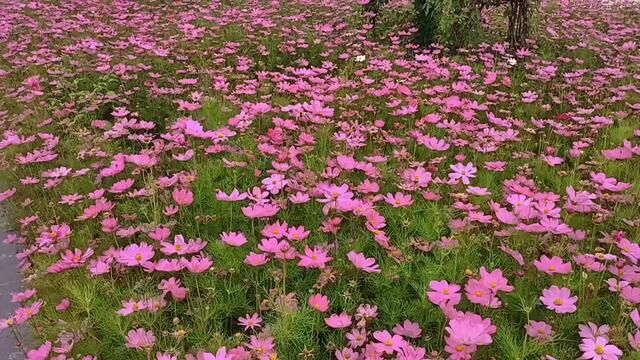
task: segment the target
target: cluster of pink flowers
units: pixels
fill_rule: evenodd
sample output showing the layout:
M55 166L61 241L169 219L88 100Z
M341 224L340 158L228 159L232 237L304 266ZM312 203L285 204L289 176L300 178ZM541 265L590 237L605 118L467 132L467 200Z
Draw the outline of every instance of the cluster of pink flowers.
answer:
M29 289L11 294L17 308L0 321L0 329L13 333L38 315L44 328L42 345L25 352L29 360L94 360L112 350L75 346L91 337L102 346L114 346L113 336L120 336L118 351L163 360L275 360L279 356L306 358L317 348L340 360L403 360L468 359L503 350L500 331L510 331L520 342L535 341L546 360L562 338L581 359L616 360L640 350L640 245L637 241L637 175L634 166L640 151L638 86L638 6L631 3L612 6L579 0L542 1L545 27L518 49L484 42L452 55L438 43L426 48L411 43L417 28L391 27L386 41L377 41L360 6L369 1L173 1L169 6L151 1L9 1L0 8L0 89L6 96L0 115L0 147L3 178L0 205L9 204L16 222L5 242L19 245L17 258ZM314 329L312 348L286 339L292 320L296 329ZM569 332L561 322L600 313L612 323L601 325L588 322ZM126 325L98 331L97 307ZM393 0L386 11L407 9L411 1ZM488 17L483 23L491 32L497 27ZM412 317L419 310L429 321ZM608 305L592 305L595 297Z

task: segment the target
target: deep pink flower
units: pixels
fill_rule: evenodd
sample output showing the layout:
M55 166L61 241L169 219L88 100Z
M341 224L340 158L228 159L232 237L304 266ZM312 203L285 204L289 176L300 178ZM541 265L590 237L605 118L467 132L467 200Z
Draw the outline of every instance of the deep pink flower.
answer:
M230 233L223 232L220 237L221 237L221 241L228 245L232 246L237 247L241 246L247 243L247 240L244 234L240 232L228 232Z
M382 271L380 269L374 258L366 258L364 254L352 251L347 254L348 258L353 265L357 268L365 272L370 273L378 273Z
M540 271L546 273L550 275L559 274L569 274L572 270L572 266L570 262L563 262L563 259L557 256L550 258L543 254L540 259L533 262L534 266Z
M317 311L321 312L325 312L328 310L329 306L329 300L327 296L320 294L315 294L311 296L310 296L308 300L308 303L311 308Z
M189 190L188 189L174 188L173 192L172 193L173 200L175 201L178 206L188 206L192 204L194 199L194 197L193 193Z
M323 248L315 247L312 249L307 246L305 246L304 254L299 255L300 259L297 265L308 269L315 268L324 268L326 263L332 260L332 258L328 256L326 251Z
M152 247L146 243L144 242L137 244L132 244L119 251L117 257L118 262L127 266L140 266L148 262L153 258L155 253Z

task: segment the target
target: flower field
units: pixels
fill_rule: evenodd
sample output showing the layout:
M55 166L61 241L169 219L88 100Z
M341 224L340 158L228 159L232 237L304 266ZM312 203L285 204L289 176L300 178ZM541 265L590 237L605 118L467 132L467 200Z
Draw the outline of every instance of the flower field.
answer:
M483 41L458 51L412 43L411 1L390 1L373 26L358 0L138 0L7 0L0 10L0 204L9 214L10 231L4 241L18 245L24 288L12 294L17 311L0 315L0 331L11 333L27 359L287 360L292 359L397 360L452 359L640 359L640 4L631 2L543 0L534 16L535 28L525 48L509 49L503 41L506 20L499 10L484 13ZM33 328L34 346L27 346L19 329L25 323Z

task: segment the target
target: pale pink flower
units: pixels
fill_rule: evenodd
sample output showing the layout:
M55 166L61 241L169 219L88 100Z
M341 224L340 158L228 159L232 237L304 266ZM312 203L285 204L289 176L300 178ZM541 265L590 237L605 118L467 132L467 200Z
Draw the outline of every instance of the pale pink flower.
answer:
M335 329L344 328L351 326L352 322L352 317L346 313L342 312L344 313L338 314L333 314L328 318L325 319L325 323L330 327Z
M351 263L357 268L365 272L370 273L377 273L381 272L379 267L374 258L366 258L364 254L360 253L356 253L355 251L350 251L347 256Z
M570 297L570 290L567 288L560 288L554 285L549 288L543 290L542 295L540 298L541 302L548 308L546 309L552 310L559 314L570 313L576 312L577 308L575 304L577 300L577 296Z
M126 338L127 342L125 346L129 348L142 349L149 349L153 347L155 343L156 339L152 331L147 331L143 328L137 328L139 329L129 331Z

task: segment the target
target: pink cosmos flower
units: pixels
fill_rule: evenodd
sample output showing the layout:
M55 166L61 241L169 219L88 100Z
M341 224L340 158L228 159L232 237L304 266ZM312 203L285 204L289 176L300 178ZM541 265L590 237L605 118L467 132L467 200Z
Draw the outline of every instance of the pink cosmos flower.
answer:
M166 255L172 255L176 254L181 255L196 253L200 251L206 247L207 243L199 239L195 240L191 239L187 242L182 235L179 234L174 237L174 243L165 242L161 242L161 252Z
M206 271L213 265L213 261L207 256L193 256L188 260L185 258L180 258L180 263L188 270L193 273L202 273Z
M449 335L445 339L447 346L445 350L451 354L456 354L460 353L465 356L456 355L458 359L463 359L467 357L476 350L477 346L492 344L492 336L496 331L496 327L492 325L490 319L482 319L479 315L471 313L464 313L450 320L448 325L445 329Z
M152 348L155 344L156 339L152 331L147 331L143 328L137 328L139 329L129 331L126 338L127 342L125 346L129 348L142 349L148 349Z
M173 200L175 201L178 206L188 206L192 204L194 199L193 193L189 190L188 189L174 188L172 195Z
M188 289L181 286L180 280L173 277L165 280L162 280L158 286L158 290L159 289L163 291L162 296L164 297L167 293L171 294L172 298L177 301L183 300L187 297Z
M274 223L270 224L266 226L261 230L261 234L266 237L270 238L281 239L285 236L289 225L285 222L281 224L279 220Z
M327 296L320 294L315 294L311 296L310 296L308 300L308 303L311 308L317 311L321 312L325 312L328 310L329 306L329 300Z
M364 254L352 251L347 254L348 258L355 267L365 272L370 273L378 273L382 271L380 269L374 258L366 258Z
M45 360L49 357L50 351L51 353L52 343L48 341L46 342L36 349L30 350L27 354L27 359L30 360Z
M493 308L498 308L502 305L500 299L496 296L496 292L489 288L482 282L478 280L474 279L470 279L465 286L465 291L467 298L471 303Z
M67 298L63 298L56 306L56 310L60 312L64 312L69 308L70 304L71 304L69 299Z
M500 172L504 171L506 169L507 163L503 161L489 161L485 162L485 169L490 170L488 171Z
M149 262L153 258L155 253L152 247L143 241L142 243L138 244L132 244L119 251L117 257L118 262L127 266L140 266Z
M502 271L500 269L496 269L491 272L487 272L483 265L479 270L480 276L480 280L483 285L495 292L501 291L506 292L510 292L514 290L514 287L508 284L508 280L502 275Z
M377 331L373 333L373 336L378 342L374 344L378 352L386 354L393 354L400 351L406 344L406 342L401 336L397 335L391 335L388 331L384 330L385 331Z
M144 301L139 301L131 299L127 301L122 301L122 308L116 312L118 314L122 316L127 316L136 312L143 310L147 308L147 303Z
M280 209L277 205L267 204L255 204L250 206L242 208L243 214L249 218L253 219L258 218L268 218L273 216L278 213Z
M228 353L225 347L220 347L217 351L215 355L211 353L205 352L198 352L196 359L197 360L232 360L235 358L229 353Z
M305 239L309 236L311 232L310 231L305 229L304 226L300 226L296 227L290 226L287 230L285 234L286 238L291 241L300 241Z
M263 320L257 313L255 313L251 315L247 314L246 317L239 317L238 322L240 326L243 326L245 331L249 329L253 330L260 327Z
M421 328L420 328L419 324L411 322L410 320L405 320L402 324L398 324L393 328L393 332L398 335L404 336L409 338L416 339L420 337L422 332Z
M288 196L289 201L294 204L302 204L306 203L310 200L310 196L307 194L302 192L298 192L296 193Z
M257 267L265 264L269 261L269 257L265 254L263 253L259 253L257 254L253 252L250 252L245 258L244 263L250 266Z
M325 323L330 327L336 329L345 328L351 326L352 322L352 317L346 313L342 312L344 313L338 314L333 314L328 318L325 319Z
M580 359L607 360L616 360L620 358L623 354L621 350L616 346L609 343L608 339L602 337L598 337L594 339L589 338L583 339L581 344L578 346L583 353Z
M588 338L593 339L599 337L603 337L608 339L608 335L610 328L607 324L600 326L592 322L588 322L586 325L582 324L578 325L579 331L579 336L584 339Z
M216 199L220 201L230 202L241 201L246 199L248 194L244 193L240 193L237 189L234 189L231 193L227 195L227 194L219 190L216 194Z
M28 289L23 292L13 293L11 293L11 302L24 302L36 295L37 291L36 289Z
M429 284L430 291L427 292L427 294L429 301L436 305L443 306L449 304L454 306L460 303L461 299L461 295L459 292L461 288L458 284L450 284L444 280L440 281L436 281L432 280Z
M108 191L115 194L120 194L126 191L132 187L134 185L135 181L136 180L130 178L128 179L122 180L115 183L114 183Z
M631 347L636 351L640 351L640 330L637 330L634 334L630 333L628 333L628 341Z
M549 275L560 274L567 274L572 272L572 266L570 262L563 262L563 259L557 256L550 258L543 254L540 259L533 262L534 266L540 271L545 273Z
M308 269L315 268L324 268L326 263L332 260L332 258L328 256L326 251L323 248L315 247L312 249L307 246L305 246L304 254L299 254L300 260L297 265Z
M449 178L456 183L461 180L464 185L470 185L470 178L474 178L477 172L477 168L470 162L465 165L458 163L449 167L454 171L451 173L449 173Z
M549 340L553 334L552 327L547 323L543 321L538 321L530 320L528 324L525 326L527 335L538 340L543 341Z
M236 247L242 246L248 242L244 234L240 232L231 232L229 233L223 232L220 237L221 237L221 241L228 245Z
M578 309L575 304L577 300L577 296L570 297L570 290L567 288L560 288L554 285L549 288L543 290L542 295L540 298L541 302L548 308L546 309L552 310L559 314L570 313L574 312Z
M384 200L395 208L405 207L409 206L413 204L413 200L411 196L412 195L406 195L402 193L396 191L395 195L390 193L388 193L385 197L384 195Z

